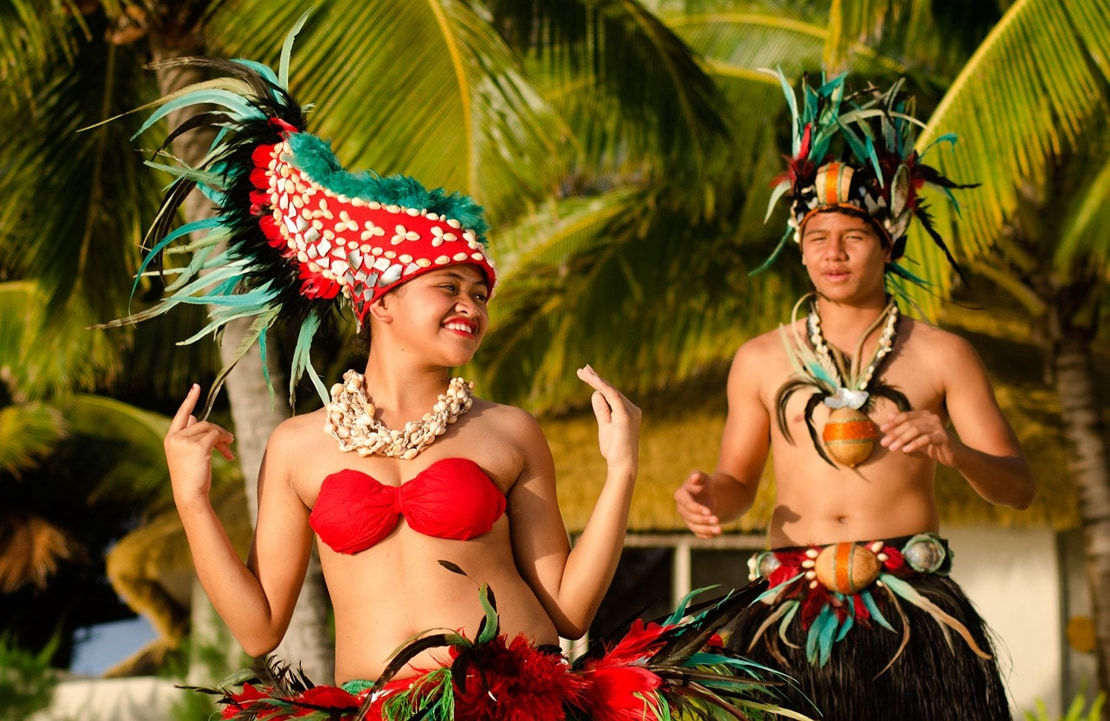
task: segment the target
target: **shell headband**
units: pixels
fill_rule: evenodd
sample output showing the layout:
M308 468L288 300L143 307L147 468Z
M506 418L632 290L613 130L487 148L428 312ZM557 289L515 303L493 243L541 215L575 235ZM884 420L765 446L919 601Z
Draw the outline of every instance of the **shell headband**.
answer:
M215 70L226 76L192 85L157 101L159 108L145 123L136 136L174 111L202 106L203 111L182 123L168 135L159 153L181 134L199 128L216 129L216 137L200 166L149 164L170 172L175 177L147 234L148 248L138 275L143 275L171 244L195 234L204 236L189 243L190 264L161 271L176 278L166 287L167 294L156 306L100 327L137 322L161 315L183 303L210 307L210 324L183 343L192 343L213 332L219 333L233 320L246 317L254 321L235 355L213 382L204 411L207 415L227 374L256 341L265 360L267 330L276 325L298 329L290 374L290 401L297 383L306 371L325 405L330 396L310 362L311 343L323 320L349 304L360 326L365 320L371 304L393 288L421 274L451 265L474 264L485 274L491 295L497 277L485 247L486 224L480 207L468 196L437 189L429 190L412 178L398 175L382 177L372 171L351 173L343 169L327 142L306 131L305 112L287 92L291 41L305 21L303 17L283 45L280 76L267 66L251 61L193 57L166 61L161 67L189 65ZM170 230L177 212L187 195L197 187L219 207L216 215Z
M782 85L791 113L792 145L786 170L774 180L767 216L782 199L789 203L788 228L770 257L755 273L763 270L775 260L790 238L799 243L805 222L816 212L841 208L865 215L889 242L893 256L888 271L916 283L924 283L895 262L905 255L908 227L916 218L958 273L959 266L933 224L922 194L930 189L938 191L950 202L957 204L952 190L977 186L958 184L941 175L937 169L922 162L925 151L919 154L915 148L917 129L925 125L913 116L913 100L900 97L901 80L882 93L873 88L847 97L844 74L813 88L803 77L800 102L780 69L774 73ZM955 144L955 134L947 134L934 141Z

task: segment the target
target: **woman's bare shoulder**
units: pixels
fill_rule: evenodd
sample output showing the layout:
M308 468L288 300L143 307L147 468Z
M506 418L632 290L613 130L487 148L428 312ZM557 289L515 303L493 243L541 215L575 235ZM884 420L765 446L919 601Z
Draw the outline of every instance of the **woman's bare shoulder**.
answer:
M295 415L282 421L271 434L267 444L267 452L279 449L284 453L296 454L301 453L306 449L317 446L324 440L329 438L324 431L326 413L322 408L309 413Z
M485 421L498 432L513 437L523 433L528 434L539 431L540 427L538 421L533 414L517 406L497 403L476 398L471 412Z

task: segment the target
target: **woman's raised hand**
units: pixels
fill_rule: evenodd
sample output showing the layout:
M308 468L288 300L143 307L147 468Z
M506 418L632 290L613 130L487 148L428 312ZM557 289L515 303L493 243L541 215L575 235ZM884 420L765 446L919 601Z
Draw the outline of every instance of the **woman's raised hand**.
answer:
M180 506L199 499L205 499L211 487L211 453L216 450L226 459L233 460L234 456L228 446L235 440L231 433L218 425L207 421L198 421L192 414L200 395L200 386L194 383L172 420L164 442L164 447L176 502Z
M599 446L602 454L610 467L628 468L634 475L638 466L638 444L640 431L641 409L630 401L619 391L604 379L591 366L587 365L577 371L578 377L596 390L591 399L593 410L597 419L599 428Z

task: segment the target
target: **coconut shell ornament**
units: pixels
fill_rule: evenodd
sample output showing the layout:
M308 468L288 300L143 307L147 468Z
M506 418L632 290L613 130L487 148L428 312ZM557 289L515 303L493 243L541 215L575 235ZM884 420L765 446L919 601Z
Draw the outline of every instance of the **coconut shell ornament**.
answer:
M815 448L821 457L831 465L855 468L869 458L876 442L881 436L879 428L867 415L875 399L881 397L890 400L903 412L911 409L907 398L898 390L879 381L881 365L893 350L900 313L896 302L890 298L885 309L862 334L851 357L828 344L822 333L815 295L811 293L795 304L791 333L785 328L779 328L787 352L796 374L779 389L777 416L779 428L787 440L793 443L787 420L786 406L793 394L804 389L813 391L805 407L804 419ZM861 360L865 342L875 331L881 331L869 363L864 366ZM822 403L830 409L829 417L819 433L813 417L815 408ZM810 301L810 310L805 324L808 338L799 333L798 310L806 301Z
M875 443L881 435L879 428L867 415L853 408L843 407L832 410L822 432L822 440L828 454L838 463L853 468L866 460L870 455Z

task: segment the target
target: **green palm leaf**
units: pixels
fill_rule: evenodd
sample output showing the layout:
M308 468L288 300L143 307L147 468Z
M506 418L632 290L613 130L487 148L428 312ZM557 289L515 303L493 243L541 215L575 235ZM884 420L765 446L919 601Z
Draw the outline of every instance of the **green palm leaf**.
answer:
M72 65L61 66L38 93L29 108L0 106L0 121L9 132L2 155L5 172L0 173L0 193L6 202L0 205L0 263L17 277L37 278L46 294L42 301L49 307L51 323L78 307L88 308L93 319L114 318L124 301L134 267L134 253L121 252L125 238L137 249L141 217L149 217L155 207L148 173L127 160L136 156L129 139L131 125L126 119L81 134L78 129L131 108L138 98L149 97L152 78L141 71L134 50L86 42Z
M529 52L529 66L544 92L575 132L574 143L565 147L577 173L588 173L600 166L614 171L651 164L647 172L688 175L704 165L728 133L717 90L700 59L686 46L677 34L641 3L634 0L570 0L559 3L523 3L501 0L490 4L499 27L507 28L515 45Z
M88 31L74 1L58 0L45 13L41 3L30 3L13 0L0 0L0 26L5 29L0 35L0 88L4 89L4 101L19 105L33 95L33 88L52 62L67 62L72 59L74 34L87 36Z
M66 434L66 425L60 413L54 408L38 404L12 405L0 408L0 475L8 475L18 480L24 471L32 467L41 459L51 452L57 444Z
M1110 134L1100 142L1089 142L1088 147L1088 167L1098 168L1098 172L1086 179L1085 186L1073 208L1065 216L1065 221L1056 249L1054 264L1058 273L1065 275L1074 270L1105 278L1110 267L1110 234L1106 230L1110 225Z
M370 167L384 174L407 173L432 186L441 186L473 195L495 215L511 211L528 198L537 198L551 185L553 144L546 133L560 122L525 79L513 55L473 4L456 0L425 0L403 3L334 0L321 5L311 16L294 49L291 85L295 96L316 105L318 116L309 120L314 132L333 141L337 155L352 169ZM212 25L215 55L239 55L272 62L279 49L273 43L306 8L307 4L276 8L264 0L241 0L216 15Z
M94 502L106 493L118 498L122 495L130 495L136 499L169 498L169 487L163 447L163 438L169 426L169 418L102 396L78 394L67 400L64 409L72 433L105 449L105 456L115 459L89 493L89 499Z
M4 319L0 326L0 366L7 370L6 384L11 395L24 399L45 398L64 393L73 388L93 388L99 380L111 377L118 367L118 349L114 340L103 334L88 332L85 328L96 320L87 308L77 305L51 324L43 307L44 297L40 284L29 281L0 282L0 316Z
M1021 263L1021 250L1006 240L1003 230L1022 202L1023 192L1036 194L1047 185L1056 159L1082 148L1083 139L1110 111L1110 100L1106 88L1110 78L1110 34L1103 32L1110 24L1110 3L1105 0L1078 0L1065 4L1043 0L1021 0L1013 5L968 63L930 119L928 128L919 136L919 148L924 148L946 131L959 133L958 153L935 147L928 157L950 177L963 182L982 182L982 187L963 194L958 217L942 203L932 205L941 235L958 238L957 249L965 258L986 259L995 249ZM951 281L940 256L919 233L909 241L919 249L922 274L945 292Z

